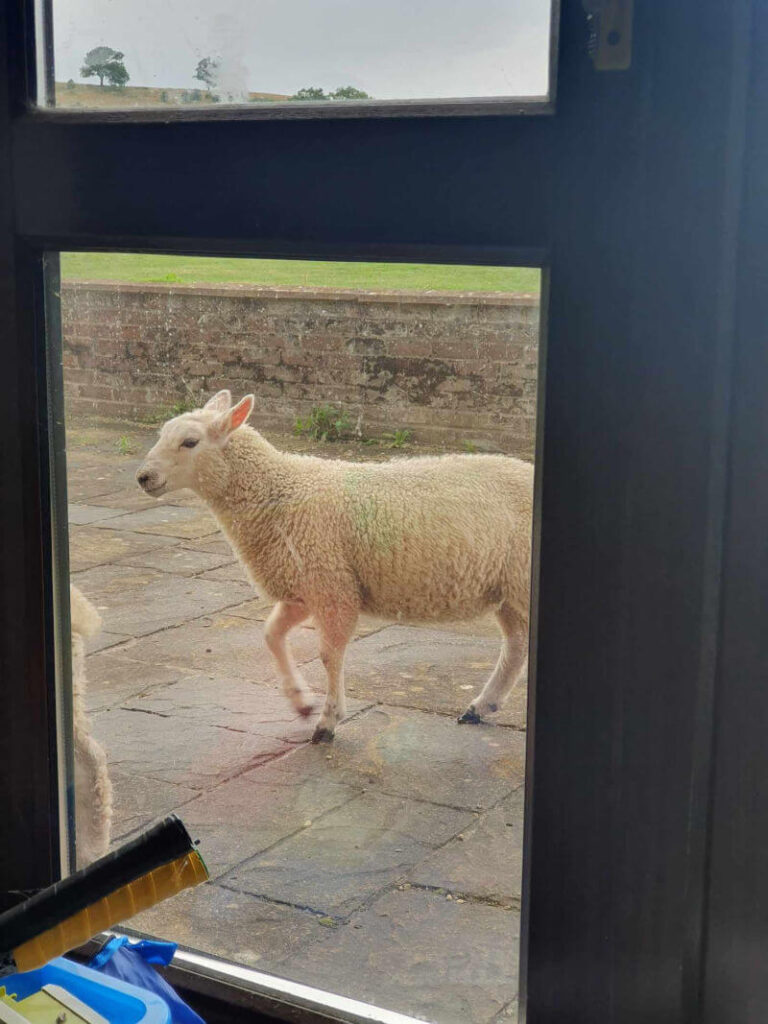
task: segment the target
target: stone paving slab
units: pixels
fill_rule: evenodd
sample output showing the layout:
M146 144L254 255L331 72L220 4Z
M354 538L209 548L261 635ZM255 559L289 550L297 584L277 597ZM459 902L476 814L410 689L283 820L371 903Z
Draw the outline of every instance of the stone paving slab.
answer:
M118 516L125 513L125 508L111 508L98 505L76 504L69 504L68 509L68 520L71 525L86 525Z
M242 564L238 560L233 560L226 564L201 575L201 579L218 580L230 580L244 582L253 587Z
M394 890L376 902L373 906L280 961L277 972L297 981L327 989L428 1021L432 1024L488 1024L516 998L519 951L519 916L516 911L466 902L460 903L432 893Z
M141 661L153 662L228 676L235 676L249 680L276 681L277 677L271 658L263 639L263 631L260 624L231 614L226 612L209 616L140 640L130 647L129 656ZM291 636L291 645L296 663L301 664L319 656L317 637L311 631L297 630ZM231 588L241 588L243 584L206 582L200 585L211 587L223 587L228 594Z
M236 890L337 916L345 916L359 908L373 895L407 873L410 868L469 824L472 814L411 799L366 792L325 815L265 853L244 863L225 876L222 883Z
M228 541L220 533L215 535L213 534L193 540L186 539L182 539L182 546L192 551L198 551L224 555L228 556L228 560L234 559L235 555Z
M123 531L103 530L93 526L73 526L69 530L70 550L70 572L75 573L101 565L111 564L127 556L136 556L158 548L167 548L179 544L176 539Z
M105 630L137 637L180 624L191 618L212 614L247 597L249 588L242 584L206 581L178 577L154 570L114 565L93 567L75 575L74 580L101 611Z
M493 639L501 644L501 634L494 614L489 612L476 619L455 622L449 621L439 623L419 624L410 624L409 628L419 629L423 628L432 631L446 633L456 636L463 636L475 639Z
M309 774L319 774L332 781L358 785L360 780L381 792L473 810L487 809L519 787L525 776L525 734L514 730L491 726L460 726L451 719L418 711L378 706L363 713L340 727L332 744L300 748L293 756L292 768L300 767Z
M465 634L474 637L494 637L498 640L498 630L492 620L477 620L474 632L471 623L441 624L430 627L430 632L436 645L445 634L460 637ZM228 610L230 614L252 619L258 621L265 621L274 605L270 599L262 596L257 596L251 600ZM392 620L361 613L354 636L365 637L389 628L396 628L400 630L412 629L414 627L403 627ZM314 620L310 618L296 628L316 629ZM395 646L399 645L400 641L396 641ZM464 703L469 702L469 695ZM392 643L391 636L387 642ZM352 663L348 659L347 666Z
M207 512L196 507L161 505L156 507L132 512L101 522L98 526L103 529L129 530L133 532L144 533L188 539L196 539L218 533L219 529L215 519Z
M93 732L105 746L112 769L125 776L132 775L169 782L198 790L211 788L290 749L288 745L268 733L259 735L209 726L176 716L166 717L118 708L93 715Z
M73 471L68 469L67 490L69 502L76 502L101 501L108 495L114 495L116 485L108 480L95 478L90 473L81 471ZM120 489L120 495L124 493L123 489Z
M212 883L207 883L192 890L188 890L130 919L124 924L155 937L232 960L265 971L279 974L280 970L275 965L295 948L308 943L327 932L318 916L289 907L267 903L220 887Z
M260 735L271 735L291 744L308 742L319 717L320 704L318 700L313 716L303 717L296 712L278 685L241 679L237 677L209 676L201 673L186 677L159 690L127 700L124 706L134 710L186 719L202 724ZM350 715L370 705L355 700L348 708Z
M408 877L410 882L433 888L442 888L452 893L489 900L519 909L521 896L523 841L524 791L522 787L509 798L470 824L463 834L417 865Z
M199 791L186 786L111 769L110 774L113 787L113 803L112 846L117 845L127 836L179 808L190 806L190 802L199 796ZM180 813L186 820L186 810Z
M115 564L132 566L142 568L151 568L181 576L200 576L215 568L228 563L224 555L198 551L181 546L174 539L173 546L157 548L136 554L131 554L116 560Z
M120 490L130 491L136 488L135 474L141 460L137 459L121 459L114 455L103 455L79 451L75 457L72 452L68 454L68 466L67 473L69 498L73 501L82 501L84 497L93 497L99 494L109 494Z
M228 609L228 614L252 620L256 622L265 622L274 606L274 602L267 598L257 596L251 600ZM370 616L361 616L358 622L355 633L356 637L367 636L387 627L387 621ZM316 630L316 625L313 618L308 618L289 634L289 644L296 634L296 629L303 629ZM325 680L321 673L314 680L317 689L325 688Z
M204 795L184 809L183 820L195 838L200 840L200 849L212 877L218 877L294 833L311 826L317 818L349 801L359 793L359 789L317 778L308 778L299 773L274 771L270 763L239 776Z
M180 489L152 499L156 503L166 504L179 507L203 509L208 511L208 507L204 500L191 490L187 489Z
M514 1024L518 1021L519 1005L517 998L506 1005L493 1020L492 1024Z
M257 596L239 605L234 606L228 609L228 614L261 623L265 622L274 606L274 602L269 598ZM289 643L295 634L295 630L289 634ZM300 627L295 628L300 628L305 627L305 623Z
M146 494L133 479L130 487L125 487L100 499L99 504L109 507L120 507L127 511L138 511L163 506L204 507L203 501L191 491L185 489L156 497Z
M379 631L349 647L345 663L347 692L363 699L374 699L389 705L409 707L458 715L482 689L497 661L500 645L498 631L490 638L464 636L435 629L394 626ZM511 695L501 712L489 718L490 722L525 727L526 689L521 687ZM316 674L322 666L314 666L307 674L309 683L318 683Z
M166 667L162 665L141 663L126 657L115 651L109 650L93 654L87 658L87 677L86 708L90 712L112 708L122 705L130 698L148 692L153 692L177 680L184 670Z
M162 498L154 498L144 493L135 482L131 488L123 487L98 496L97 501L101 507L119 509L121 514L137 511L154 507L159 503L165 503Z
M103 630L96 635L86 639L86 649L89 654L101 652L113 648L118 647L122 644L132 639L131 635L115 633ZM77 582L77 578L75 575L72 582Z

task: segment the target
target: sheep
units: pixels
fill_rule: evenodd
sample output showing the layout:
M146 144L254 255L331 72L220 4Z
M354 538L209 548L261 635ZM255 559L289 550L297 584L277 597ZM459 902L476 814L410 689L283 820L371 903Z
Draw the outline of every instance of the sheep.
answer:
M275 661L286 694L300 715L312 713L311 697L286 644L287 632L312 615L319 630L321 658L328 678L326 698L312 742L331 741L337 722L346 716L343 669L345 652L361 611L402 623L424 623L472 619L493 608L503 635L499 660L483 690L459 718L460 723L477 723L500 706L527 669L533 478L532 465L509 456L455 454L394 460L384 463L359 463L280 452L246 422L254 408L254 395L247 395L233 407L229 391L220 391L200 409L169 419L137 472L137 481L146 493L155 496L188 487L206 502L257 590L277 602L265 625L265 642Z
M92 735L85 707L86 678L85 667L85 638L96 633L101 628L101 619L96 609L75 585L70 584L70 601L72 656L74 749L77 866L82 867L105 855L109 849L112 815L112 788L105 751Z

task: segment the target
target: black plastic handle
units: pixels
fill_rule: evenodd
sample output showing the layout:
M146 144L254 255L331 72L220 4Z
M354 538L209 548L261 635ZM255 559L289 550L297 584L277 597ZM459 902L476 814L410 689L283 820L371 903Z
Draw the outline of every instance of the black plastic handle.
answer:
M135 839L88 866L60 881L0 915L0 959L25 943L140 877L192 850L194 845L184 825L177 816L171 815Z

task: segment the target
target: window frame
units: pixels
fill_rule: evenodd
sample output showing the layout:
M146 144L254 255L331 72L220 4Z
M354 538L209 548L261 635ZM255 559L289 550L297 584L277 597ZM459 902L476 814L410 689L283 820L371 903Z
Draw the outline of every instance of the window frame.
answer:
M87 119L94 123L137 122L194 122L203 120L226 121L272 121L460 117L533 116L554 114L556 101L560 0L548 0L550 12L547 81L547 90L544 95L435 98L431 99L351 100L340 103L317 101L276 102L265 105L242 103L201 105L191 109L175 107L147 107L75 110L46 102L49 97L56 98L53 74L53 0L25 0L37 3L38 16L33 24L39 41L38 49L43 49L48 56L45 66L48 71L39 90L37 84L40 71L33 49L28 58L29 73L26 106L32 117L61 121Z

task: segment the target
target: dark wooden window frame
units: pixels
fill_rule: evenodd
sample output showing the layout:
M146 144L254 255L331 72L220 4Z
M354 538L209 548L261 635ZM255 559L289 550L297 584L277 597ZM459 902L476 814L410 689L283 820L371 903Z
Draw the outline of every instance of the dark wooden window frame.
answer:
M742 1024L763 1019L768 1000L764 954L768 909L764 852L768 830L768 638L768 561L764 536L768 510L768 289L768 209L763 182L768 161L768 8L758 0L691 0L635 5L632 64L625 73L593 70L582 0L564 0L560 35L557 110L543 117L474 116L266 121L211 117L164 123L136 117L120 122L31 111L28 104L29 21L23 0L0 6L0 340L2 346L0 556L0 776L4 783L1 888L46 885L58 871L58 783L51 756L55 749L53 535L50 491L55 384L45 360L44 254L68 248L318 258L534 264L547 268L546 357L539 446L534 645L520 999L528 1022Z

